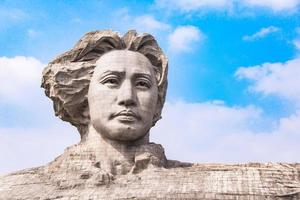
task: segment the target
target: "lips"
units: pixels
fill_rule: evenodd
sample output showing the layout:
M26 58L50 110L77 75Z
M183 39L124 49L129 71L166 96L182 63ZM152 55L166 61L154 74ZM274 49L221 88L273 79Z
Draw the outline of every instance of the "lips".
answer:
M120 121L125 122L133 122L137 120L140 120L140 116L136 113L131 110L123 110L119 112L118 112L112 116L118 118Z

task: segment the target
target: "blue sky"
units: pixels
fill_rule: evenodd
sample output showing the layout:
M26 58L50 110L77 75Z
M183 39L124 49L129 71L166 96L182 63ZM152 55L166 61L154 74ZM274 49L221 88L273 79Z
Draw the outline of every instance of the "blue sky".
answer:
M79 141L79 135L72 126L54 117L51 101L44 95L40 85L42 68L53 58L71 48L85 32L94 30L112 29L123 34L129 29L136 29L139 33L148 32L154 35L169 58L169 85L166 104L163 114L163 118L151 132L152 141L163 144L168 158L196 162L223 162L227 163L242 162L299 162L300 138L300 24L299 0L204 0L108 1L10 1L0 0L0 153L0 173L40 165L50 161L63 152L64 148Z

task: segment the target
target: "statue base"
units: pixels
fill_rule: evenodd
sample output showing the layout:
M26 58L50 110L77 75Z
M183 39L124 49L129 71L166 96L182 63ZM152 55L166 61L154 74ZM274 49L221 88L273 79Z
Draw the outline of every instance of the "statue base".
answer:
M165 159L161 145L150 143L151 147L144 147L145 151L136 156L134 165L131 171L126 174L114 174L101 169L101 164L95 158L93 151L79 144L73 146L66 149L64 153L52 162L45 166L36 168L28 169L5 175L0 177L0 200L19 200L46 199L67 200L132 199L240 199L300 199L300 164L290 164L270 163L266 164L256 163L228 165L218 164L196 164L182 163L178 161L163 160Z

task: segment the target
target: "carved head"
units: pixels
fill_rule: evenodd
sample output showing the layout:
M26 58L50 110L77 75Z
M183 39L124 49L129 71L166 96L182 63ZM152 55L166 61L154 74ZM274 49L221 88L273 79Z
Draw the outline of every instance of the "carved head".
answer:
M45 90L46 95L53 100L55 114L63 120L68 122L77 127L81 135L84 136L90 123L99 132L111 139L122 140L126 141L138 139L148 133L149 129L161 118L161 113L165 99L167 84L167 76L168 62L166 57L158 45L153 36L147 34L139 35L134 31L129 31L121 38L118 33L108 30L87 33L71 50L59 56L54 60L44 69L43 74L42 86ZM122 134L125 130L129 134Z

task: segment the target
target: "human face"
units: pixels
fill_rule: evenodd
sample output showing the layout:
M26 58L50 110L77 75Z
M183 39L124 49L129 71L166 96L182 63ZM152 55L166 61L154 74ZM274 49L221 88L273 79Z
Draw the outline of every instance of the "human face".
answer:
M113 140L128 141L133 141L144 137L149 131L152 126L154 114L157 112L158 90L154 69L149 60L143 55L136 52L124 50L116 50L105 54L97 61L93 76L89 87L88 98L91 122L96 131L108 138Z

